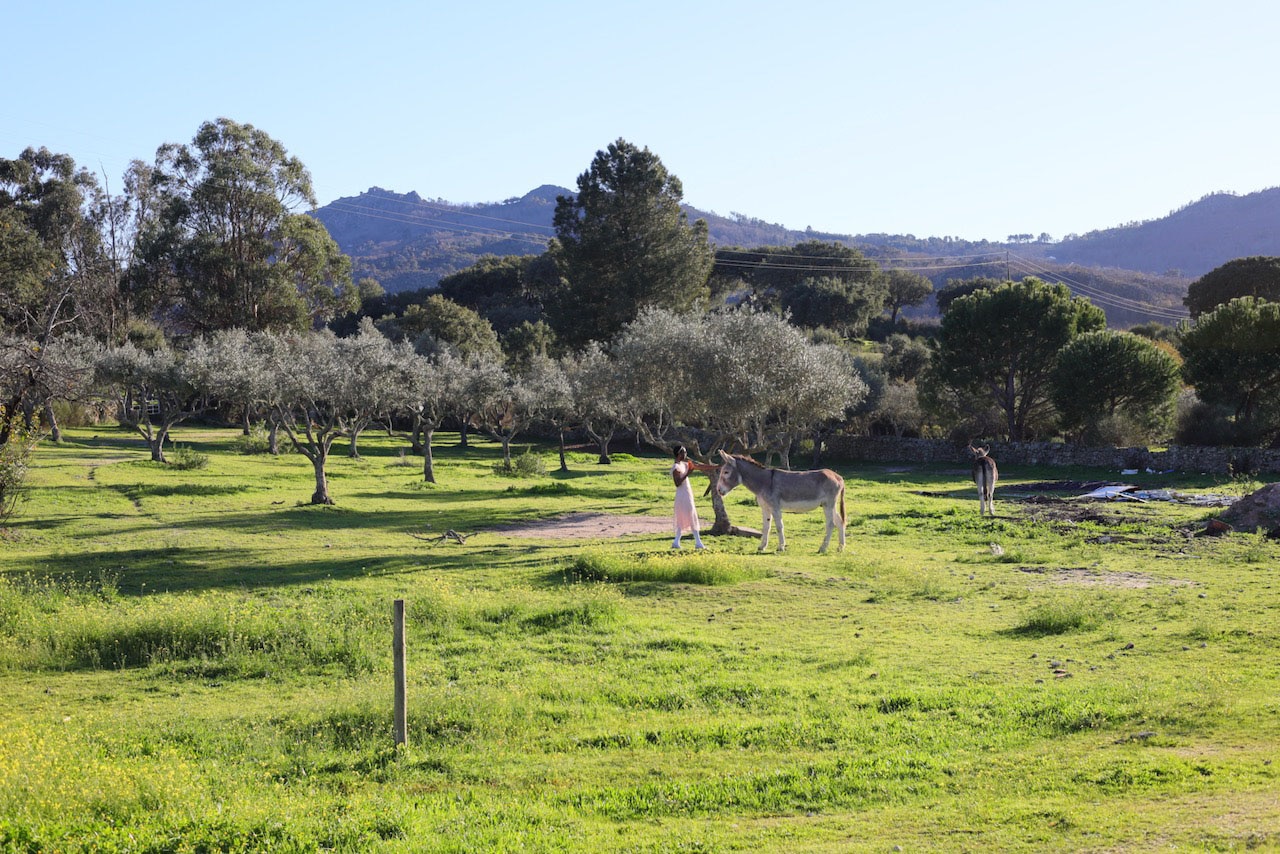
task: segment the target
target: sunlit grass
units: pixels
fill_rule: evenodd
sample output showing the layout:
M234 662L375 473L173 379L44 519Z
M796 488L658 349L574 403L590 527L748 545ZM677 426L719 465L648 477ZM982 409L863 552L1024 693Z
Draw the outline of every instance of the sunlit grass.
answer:
M564 571L566 580L572 582L650 583L716 585L732 584L764 577L766 573L761 567L748 565L741 557L697 551L691 554L669 553L654 555L626 555L596 551L584 551L574 556L568 563Z
M944 465L900 473L835 462L848 483L849 541L844 553L819 556L821 514L789 514L787 554L757 554L754 538L705 536L707 551L669 551L669 534L561 542L507 536L502 526L585 510L626 514L667 512L672 497L665 459L620 454L606 467L588 452L570 454L570 471L518 479L494 475L498 447L475 436L468 450L443 433L436 449L437 484L428 487L402 440L367 433L357 461L336 448L330 471L335 508L306 506L312 483L305 458L240 453L236 430L181 430L177 441L209 461L186 471L149 462L137 439L104 429L71 432L69 445L37 452L31 501L0 544L0 850L780 850L1122 850L1140 838L1177 848L1239 849L1280 845L1280 779L1271 760L1280 741L1276 543L1255 535L1217 539L1186 536L1206 512L1177 506L1024 505L997 495L997 519L980 519L966 473ZM410 745L392 745L390 613L393 599L407 600ZM733 522L758 525L759 508L735 491L727 504ZM1008 482L1055 479L1061 472L1013 470Z

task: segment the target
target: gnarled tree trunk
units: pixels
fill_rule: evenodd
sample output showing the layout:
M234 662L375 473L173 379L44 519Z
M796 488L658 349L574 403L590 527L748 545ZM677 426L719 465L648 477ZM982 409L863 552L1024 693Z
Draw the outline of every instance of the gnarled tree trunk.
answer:
M327 476L325 469L327 454L322 451L312 457L312 461L316 485L315 491L311 499L311 504L331 505L335 504L328 493Z
M434 467L432 449L432 441L434 433L434 429L428 425L422 425L423 442L421 446L424 460L423 465L423 469L424 481L431 483L436 483L434 472Z

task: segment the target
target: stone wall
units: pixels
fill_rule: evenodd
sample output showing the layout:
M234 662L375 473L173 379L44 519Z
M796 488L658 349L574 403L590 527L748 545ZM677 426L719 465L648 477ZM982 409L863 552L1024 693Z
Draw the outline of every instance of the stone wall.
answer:
M1120 470L1131 469L1229 475L1236 472L1280 473L1280 450L1189 446L1172 446L1159 452L1140 447L1128 448L1087 447L1053 442L1026 442L1022 443L992 443L989 454L1001 465L1078 466ZM965 447L948 441L886 437L835 436L827 440L825 456L853 461L969 464L970 458Z

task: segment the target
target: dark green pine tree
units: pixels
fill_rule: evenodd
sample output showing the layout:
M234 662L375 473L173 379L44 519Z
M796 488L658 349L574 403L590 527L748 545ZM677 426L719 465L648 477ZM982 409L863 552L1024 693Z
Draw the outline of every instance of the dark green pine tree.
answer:
M681 206L682 185L651 152L620 139L596 155L589 170L578 178L576 198L558 197L554 220L557 237L551 246L561 277L545 299L547 313L558 336L568 346L577 347L591 340L608 341L644 307L655 306L682 313L704 305L709 295L708 280L714 258L703 219L690 224Z

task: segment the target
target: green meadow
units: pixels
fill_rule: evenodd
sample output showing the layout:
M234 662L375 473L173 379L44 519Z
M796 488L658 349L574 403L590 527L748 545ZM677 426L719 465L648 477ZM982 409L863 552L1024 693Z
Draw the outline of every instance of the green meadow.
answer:
M494 473L499 449L484 439L459 450L456 434L437 437L435 485L425 484L402 439L362 435L358 460L337 446L329 468L335 507L309 506L311 468L303 457L241 454L237 430L179 429L180 466L151 463L138 437L105 427L69 430L67 443L36 450L25 504L0 532L0 851L1080 851L1280 849L1280 545L1256 533L1198 537L1213 509L1166 502L1072 502L1045 481L1118 479L1116 471L1003 470L993 519L981 519L966 465L901 467L834 461L847 483L848 548L821 556L822 513L787 516L787 554L757 554L755 539L707 537L708 551L671 553L669 532L563 540L518 536L512 526L578 511L669 517L673 492L666 458L638 453L605 467L583 452L560 474L553 448L541 448L549 474L518 479ZM395 598L408 603L408 746L393 745L391 610ZM1141 476L1138 484L1243 495L1259 484L1194 475ZM759 511L741 488L726 500L734 522L758 528ZM700 475L694 489L704 521L712 515Z

